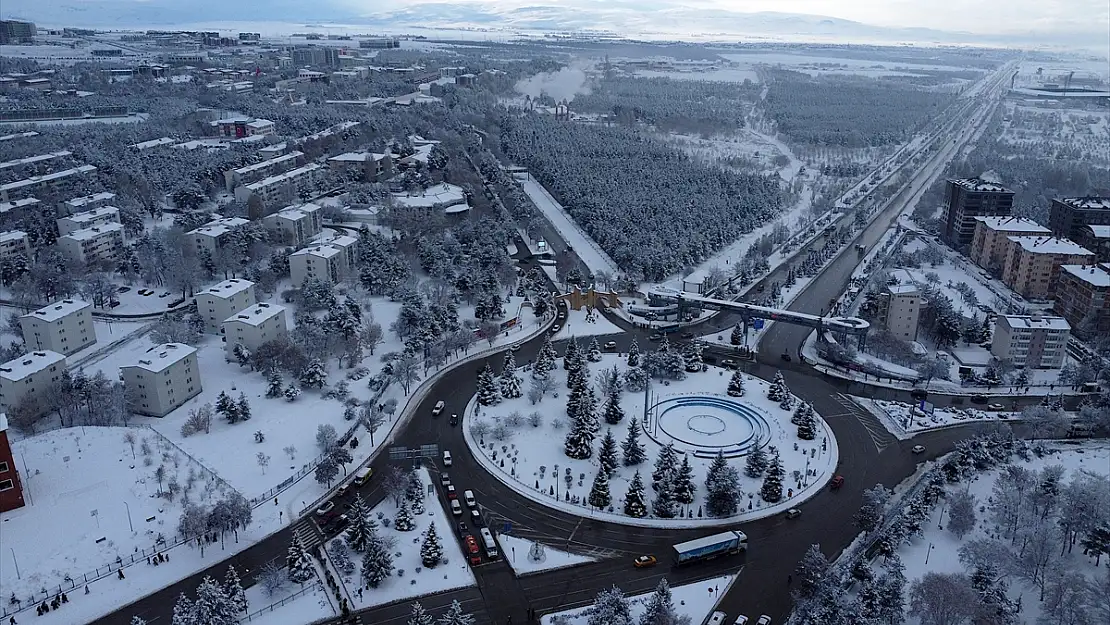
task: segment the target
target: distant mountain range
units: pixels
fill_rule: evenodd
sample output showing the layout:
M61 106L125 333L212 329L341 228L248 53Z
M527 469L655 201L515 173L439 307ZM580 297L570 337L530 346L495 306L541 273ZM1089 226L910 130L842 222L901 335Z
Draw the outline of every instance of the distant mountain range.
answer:
M360 4L354 0L242 0L235 2L220 0L2 0L0 15L28 19L47 25L124 29L146 27L189 26L235 22L248 30L248 23L285 24L288 32L309 30L311 25L338 26L377 32L416 33L423 29L439 30L454 29L545 32L607 32L621 36L729 41L763 37L779 40L832 41L847 43L921 43L1011 45L1032 46L1065 44L1073 47L1106 46L1106 32L1093 23L1090 32L1070 32L1065 39L1057 33L1012 33L992 35L918 28L891 28L831 17L771 12L745 13L716 9L691 9L678 6L674 0L611 1L559 0L559 4L518 5L493 2L439 2L416 4L401 2L392 8L370 1Z

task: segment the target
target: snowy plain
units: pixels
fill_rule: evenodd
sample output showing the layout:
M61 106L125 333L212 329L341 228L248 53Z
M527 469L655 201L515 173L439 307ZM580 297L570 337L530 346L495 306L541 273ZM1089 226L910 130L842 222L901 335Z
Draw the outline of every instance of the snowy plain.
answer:
M724 575L671 588L672 602L678 615L689 617L691 625L698 625L704 623L713 610L718 600L726 594L728 589L735 580L736 575ZM541 625L587 625L591 606L586 607L543 615L540 620ZM646 603L653 593L650 592L629 597L630 613L634 621L639 619L645 608Z
M576 566L596 562L596 558L559 550L543 545L540 559L533 559L531 551L536 543L529 540L502 533L496 533L495 537L501 548L502 556L517 576L526 575Z

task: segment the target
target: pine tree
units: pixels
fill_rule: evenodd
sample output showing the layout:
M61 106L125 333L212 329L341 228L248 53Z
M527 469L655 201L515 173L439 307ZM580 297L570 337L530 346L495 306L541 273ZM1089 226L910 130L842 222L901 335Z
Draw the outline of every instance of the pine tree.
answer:
M787 411L791 410L793 407L795 402L794 401L793 396L788 389L785 389L779 404L780 408Z
M266 394L266 397L271 398L275 398L281 396L284 391L284 387L282 378L279 372L275 369L270 371L268 379L268 386Z
M591 609L587 621L587 625L633 625L630 609L630 603L619 588L615 585L610 589L599 592Z
M291 383L284 391L284 395L287 401L291 402L295 401L297 397L301 394L301 391L295 384Z
M639 441L640 427L638 419L634 417L629 421L628 433L622 445L622 462L624 466L633 466L641 464L647 459L644 447Z
M667 475L663 480L653 484L656 491L656 496L652 504L652 511L654 515L659 518L674 518L677 513L677 505L674 496L674 488L671 476Z
M664 481L670 483L672 490L675 475L678 467L678 459L673 444L668 444L661 449L655 463L652 475L652 484L653 490L659 491L659 484Z
M768 460L762 447L756 446L750 450L747 457L745 473L749 478L758 478L763 476L768 464Z
M629 516L636 518L642 518L647 516L647 508L644 490L644 485L640 474L637 470L629 486L624 499L624 513Z
M578 357L579 347L577 341L577 339L572 337L564 352L563 361L563 369L570 372L578 363Z
M670 351L670 344L666 334L664 334L656 351L659 354L668 354Z
M371 518L370 512L360 494L356 493L355 498L347 512L349 523L346 533L346 540L351 549L360 553L366 551L370 542L376 534L377 523Z
M473 616L463 612L461 605L457 600L453 600L447 611L438 621L438 625L474 625L475 621Z
M414 519L407 498L403 498L394 519L394 528L398 531L406 532L411 531L415 528Z
M620 404L620 394L619 390L613 389L608 396L603 417L606 423L613 425L618 424L625 416Z
M229 566L224 578L223 588L225 593L234 612L246 612L248 607L247 601L240 579L234 566Z
M619 463L617 453L618 448L611 429L607 429L600 445L598 459L600 468L608 477L614 475Z
M601 349L596 337L594 337L590 342L586 356L586 359L590 362L600 362L602 359L602 354Z
M808 403L804 404L805 409L802 414L801 419L797 427L797 435L800 440L814 440L816 435L816 422L813 409Z
M731 516L737 513L741 494L739 480L739 475L736 469L729 464L722 452L718 452L706 474L705 484L707 493L706 510L710 516L719 517Z
M534 362L533 362L531 374L533 378L544 378L549 376L551 371L555 366L554 360L551 355L554 350L550 342L550 337L547 337L538 353Z
M806 410L809 408L809 404L805 402L800 402L794 412L791 418L791 423L795 425L800 425L803 421Z
M423 565L427 568L433 568L437 566L443 558L444 550L440 539L436 531L434 522L432 523L424 534L424 538L421 547L421 558Z
M601 510L607 508L612 502L608 477L604 468L599 468L596 474L589 494L587 500L590 505Z
M480 405L485 406L490 406L498 404L501 400L501 396L492 370L487 361L486 366L481 370L478 376L477 389L477 400Z
M241 392L238 399L237 404L240 421L245 421L251 419L251 406L245 394Z
M503 398L508 399L513 399L521 397L523 393L521 386L521 380L516 374L515 370L509 370L503 373L499 380L500 393Z
M676 473L674 481L674 493L675 501L680 504L688 505L694 502L696 491L696 487L693 481L694 474L687 454L683 454L682 462Z
M195 616L193 601L181 592L174 606L171 625L198 625Z
M221 391L218 396L215 406L215 412L223 416L229 423L234 424L239 420L238 415L238 407L234 400L225 392Z
M233 355L237 363L241 367L250 364L251 356L251 351L241 344L237 343L233 349Z
M776 402L781 402L784 393L785 385L785 381L780 371L777 371L767 392L767 398Z
M783 491L782 479L784 475L781 459L777 448L770 446L771 455L760 492L761 499L769 503L776 503L782 499Z
M238 618L237 612L233 608L223 587L209 577L204 577L197 589L197 597L192 606L192 613L195 623L209 625L236 625Z
M376 588L387 578L392 575L394 568L393 554L382 539L375 534L369 543L362 562L361 573L362 581L371 588Z
M425 610L419 602L413 602L410 615L407 625L435 625L433 616Z
M745 393L743 378L743 373L738 369L736 369L730 379L727 389L727 395L735 397L742 397Z
M641 360L641 353L637 342L634 337L630 345L627 360L627 364L629 368L639 367Z
M741 327L738 323L733 329L730 336L730 343L737 346L743 344L743 335Z
M326 384L327 380L326 368L323 362L318 359L312 359L302 371L299 377L300 385L305 388L316 389L320 389Z
M567 395L567 400L566 413L572 420L577 418L586 388L585 381L579 378L571 382L570 391ZM569 377L574 374L568 374Z
M564 442L564 450L566 455L571 458L578 459L586 459L592 456L594 435L585 419L580 418L575 418L570 430L567 435Z
M309 556L299 539L298 535L294 532L292 541L288 551L287 560L288 577L293 583L302 584L308 581L316 574Z
M675 624L681 621L675 609L670 588L666 578L661 578L655 590L647 600L644 609L638 621L638 625Z
M692 373L699 372L703 369L702 348L698 343L691 342L686 344L682 355L685 371Z

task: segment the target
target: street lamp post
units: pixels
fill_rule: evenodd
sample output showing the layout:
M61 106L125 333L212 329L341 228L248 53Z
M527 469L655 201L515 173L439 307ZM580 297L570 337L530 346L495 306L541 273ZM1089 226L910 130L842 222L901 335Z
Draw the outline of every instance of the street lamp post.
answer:
M14 548L10 548L14 565L17 575L17 580L21 578L17 560L15 555Z
M126 510L130 530L133 534L134 530L133 525L130 513L128 502L124 501L124 505Z

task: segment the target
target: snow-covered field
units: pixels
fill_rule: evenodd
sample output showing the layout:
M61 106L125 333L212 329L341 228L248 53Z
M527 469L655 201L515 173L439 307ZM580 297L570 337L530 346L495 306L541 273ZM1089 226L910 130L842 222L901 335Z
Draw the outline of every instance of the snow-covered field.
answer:
M619 446L628 436L630 419L644 416L644 393L623 392L620 405L626 417L619 424L610 426L602 418L593 456L585 461L566 457L563 444L570 427L566 414L566 375L561 366L552 372L556 397L549 394L534 406L525 396L485 408L472 399L464 416L464 435L474 456L498 479L536 502L581 516L646 527L706 527L766 517L797 505L817 492L831 475L838 457L836 442L824 421L819 418L815 441L800 441L790 420L792 413L767 398L768 382L744 375L745 397L735 398L724 397L731 376L729 371L712 367L706 372L689 374L685 380L651 384L652 405L689 396L717 396L734 401L762 416L768 430L759 434L760 425L753 426L747 417L718 406L684 406L667 411L640 430L639 439L646 451L645 463L625 468L621 462L609 481L612 511L593 508L586 502L598 467L598 448L608 429ZM759 436L764 445L775 445L780 452L785 473L782 500L770 505L759 497L762 479L744 476L745 455L728 461L740 474L739 482L742 493L737 514L726 518L709 518L703 509L706 496L705 475L718 446L740 444L752 436ZM683 506L684 516L672 519L630 517L624 514L624 500L634 475L639 471L649 506L654 494L651 486L653 466L663 446L673 441L680 460L685 450L694 474L695 503ZM491 432L476 438L474 424L483 423L492 428L514 413L520 413L524 424L508 428L505 440L495 441ZM621 373L628 368L624 356L605 354L600 362L590 363L590 378L615 366ZM531 383L530 373L521 371L524 386ZM538 413L538 426L530 425L531 413ZM605 397L600 397L598 413L605 411ZM568 468L573 479L568 485L564 478Z
M719 600L735 580L736 575L725 575L671 588L672 603L677 615L689 617L691 625L703 624L711 613ZM587 625L592 606L586 607L543 615L540 621L541 625ZM654 594L650 592L629 597L630 613L634 622L638 620L644 611L646 602Z
M556 339L564 339L572 337L578 337L597 336L623 333L622 329L607 319L601 312L596 310L588 315L586 310L574 310L568 308L566 319L556 321L563 326L556 335Z
M925 414L916 406L901 402L873 399L855 396L848 396L854 401L877 418L893 434L901 440L906 440L921 432L971 422L989 422L1004 421L1018 417L1018 413L1007 411L987 411L974 408L935 408L931 414Z
M501 548L502 556L518 576L576 566L597 561L597 558L561 551L542 544L539 548L538 558L533 558L532 550L537 543L507 534L496 533L496 539Z
M93 325L97 342L76 353L67 356L67 362L72 363L108 345L114 341L121 339L139 330L150 322L94 318ZM10 315L15 314L21 315L26 314L24 310L9 306L0 306L0 316L6 320ZM0 339L6 344L19 338L3 330L0 334Z
M591 272L605 271L610 275L619 275L619 269L616 263L579 227L556 199L530 174L515 174L515 178L521 185L522 190L528 195L567 244L571 246Z
M319 620L336 616L322 583L313 583L302 595L297 585L291 585L271 596L267 595L260 583L245 589L249 618L244 618L240 622L254 622L269 625L305 625Z
M828 73L855 74L873 77L912 74L914 70L933 70L966 71L967 68L906 62L900 61L895 62L889 61L839 57L835 56L819 56L786 52L756 52L739 54L721 54L722 57L749 67L762 64L785 66L796 71L801 71L815 75Z
M715 81L743 83L744 81L759 82L758 72L749 67L723 67L702 70L680 71L646 70L638 70L634 73L637 77L650 78L666 78L680 80Z

